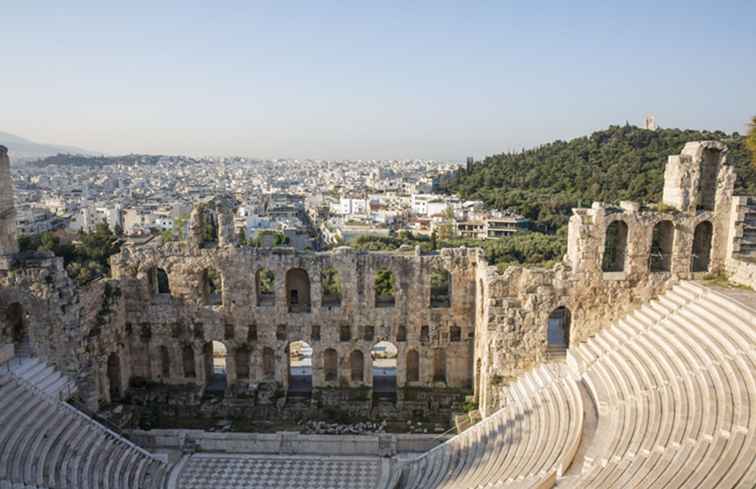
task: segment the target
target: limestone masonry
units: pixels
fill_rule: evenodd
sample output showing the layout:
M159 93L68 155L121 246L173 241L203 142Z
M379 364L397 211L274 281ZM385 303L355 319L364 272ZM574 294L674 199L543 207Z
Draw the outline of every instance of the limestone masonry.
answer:
M484 420L454 443L441 445L414 462L382 461L368 457L353 463L332 459L333 472L355 480L353 486L328 483L329 471L321 466L313 475L323 487L462 488L499 481L507 487L649 487L617 472L611 483L606 468L619 461L640 466L655 453L685 465L677 450L732 450L731 468L752 452L756 414L753 355L756 332L753 293L742 288L722 294L687 281L715 278L756 290L756 197L733 196L735 176L723 144L713 141L691 142L667 162L662 203L651 207L632 202L572 209L565 258L552 269L512 266L502 271L487 263L480 249L455 248L424 255L419 250L388 253L357 252L345 246L329 252L296 252L288 247L261 249L239 245L233 229L233 201L224 195L197 202L190 216L189 235L180 241L127 246L111 259L112 275L78 288L65 272L62 259L46 253L18 254L13 193L6 148L0 146L0 341L9 378L0 383L0 389L16 389L31 400L47 391L53 401L35 401L39 413L56 399L78 397L78 408L90 413L128 398L147 404L173 399L158 409L174 415L203 413L242 417L274 416L308 393L303 409L343 408L364 415L431 417L461 410L465 395L471 395ZM682 352L694 372L711 375L712 395L704 393L695 410L708 412L711 398L726 403L718 429L710 430L704 417L700 434L674 420L660 426L687 433L673 444L635 440L632 430L605 421L621 412L627 425L643 412L667 413L667 402L676 403L684 371L649 391L649 405L627 407L645 396L646 367L663 376L658 364L673 360L676 342L702 336L697 358ZM282 486L298 464L286 458L186 456L169 486L167 465L117 437L111 457L121 452L149 470L134 472L119 487L208 487L207 471L228 467L229 487L241 487L245 479L233 470L260 476L271 469ZM511 465L490 463L503 444L496 434L533 414L533 434L545 429L539 443L561 432L543 451L539 468L529 465L520 453ZM652 331L634 347L642 350L657 342L670 350L669 356L649 353L639 368L626 352L602 361L635 331ZM398 350L394 386L374 375L377 344L389 341ZM291 360L293 343L305 342L311 349L311 382L303 385ZM753 487L756 477L746 463L739 477L729 473L703 487ZM69 487L52 479L2 469L0 481L46 483L51 487ZM731 401L714 384L731 376L745 383L728 387L739 400ZM377 453L393 456L396 442L379 436ZM159 447L159 435L144 431L138 437ZM170 435L188 453L191 437ZM29 390L12 376L45 384ZM670 309L661 314L648 304L655 298ZM589 419L598 424L596 434L585 431ZM555 415L565 427L547 429ZM580 458L582 473L567 471ZM212 392L221 401L202 404ZM496 467L513 468L492 478ZM627 381L627 391L609 386ZM29 430L44 428L41 420ZM486 449L470 448L480 441Z

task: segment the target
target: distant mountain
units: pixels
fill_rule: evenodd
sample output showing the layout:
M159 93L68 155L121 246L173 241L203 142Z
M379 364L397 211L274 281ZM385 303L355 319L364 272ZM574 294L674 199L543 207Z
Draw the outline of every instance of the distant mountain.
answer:
M80 148L71 146L47 144L34 142L24 138L8 133L0 131L0 144L8 148L12 162L25 162L38 159L57 154L71 154L94 155L99 153L90 151Z

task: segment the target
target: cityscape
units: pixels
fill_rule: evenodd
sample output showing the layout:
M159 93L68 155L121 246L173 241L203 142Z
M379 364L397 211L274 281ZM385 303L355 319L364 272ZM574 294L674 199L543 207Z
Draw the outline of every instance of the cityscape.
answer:
M294 2L66 2L9 0L2 6L0 102L0 489L756 489L756 14L756 2L643 2Z

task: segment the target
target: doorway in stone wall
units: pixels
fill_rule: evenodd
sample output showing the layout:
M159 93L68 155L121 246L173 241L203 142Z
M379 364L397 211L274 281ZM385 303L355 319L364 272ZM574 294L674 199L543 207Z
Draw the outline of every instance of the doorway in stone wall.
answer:
M5 318L9 328L16 352L17 356L27 356L30 352L30 342L24 310L23 306L19 303L15 302L7 306L5 313Z
M373 346L371 352L373 387L373 394L374 400L381 400L396 401L397 397L397 365L398 349L393 343L386 341L381 341Z
M313 349L309 344L303 341L292 341L288 347L288 397L309 398L312 392L312 373Z
M207 385L206 389L206 393L223 396L227 385L227 349L224 343L217 341L211 341L205 344L205 361Z

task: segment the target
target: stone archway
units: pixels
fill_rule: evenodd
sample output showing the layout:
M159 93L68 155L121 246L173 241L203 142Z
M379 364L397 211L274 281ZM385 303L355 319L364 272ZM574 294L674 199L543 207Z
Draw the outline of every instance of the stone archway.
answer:
M562 353L569 348L571 320L571 314L568 308L561 306L552 311L547 320L547 351L550 353Z
M287 300L289 312L295 313L310 312L310 282L308 274L304 269L298 268L287 270L286 277L286 284Z
M691 272L708 272L710 267L711 248L713 232L713 227L710 221L703 221L696 226L693 238Z
M228 352L226 345L222 342L213 340L206 343L205 348L206 389L206 392L223 395L227 385L227 363L226 363Z
M602 272L623 272L625 269L628 235L628 226L623 220L617 220L610 223L606 229L602 267Z
M288 395L295 397L308 397L311 395L313 386L312 370L313 362L313 349L309 344L300 340L290 342L287 348L288 368Z
M382 341L375 344L372 348L370 352L372 363L373 395L374 399L396 401L397 397L397 371L398 349L393 343L386 341Z

